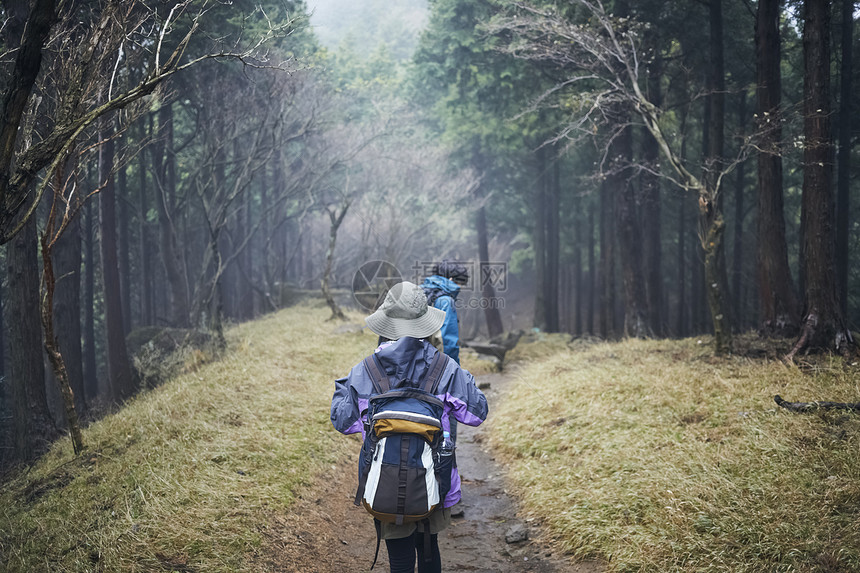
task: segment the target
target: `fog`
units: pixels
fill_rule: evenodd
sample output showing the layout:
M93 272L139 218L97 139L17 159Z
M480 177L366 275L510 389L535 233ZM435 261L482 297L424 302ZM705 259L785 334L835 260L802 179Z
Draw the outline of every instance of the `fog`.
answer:
M417 43L418 36L426 23L428 12L427 0L400 0L392 2L381 0L311 0L308 4L308 8L311 13L311 26L320 43L330 49L345 48L353 51L359 55L371 54L381 43L388 47L395 59L404 60L410 57Z

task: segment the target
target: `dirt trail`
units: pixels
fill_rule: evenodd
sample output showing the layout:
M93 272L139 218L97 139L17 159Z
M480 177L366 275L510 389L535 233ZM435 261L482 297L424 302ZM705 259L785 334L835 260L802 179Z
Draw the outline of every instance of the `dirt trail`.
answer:
M439 540L444 572L465 571L477 573L601 573L605 566L596 562L572 564L564 556L555 554L541 539L540 528L518 520L515 501L506 494L501 469L486 447L485 428L472 428L459 425L457 458L463 483L463 516L453 518L452 526L440 533ZM365 511L352 505L356 481L355 460L331 468L318 484L299 499L288 516L274 516L263 530L264 542L256 561L267 571L290 572L348 573L369 571L376 542L372 521ZM504 394L509 378L499 374L479 376L479 383L491 385L485 390L492 414L494 405ZM529 540L509 544L505 538L512 528L526 526ZM388 572L387 557L383 541L375 572Z
M487 447L485 436L488 430L483 427L473 428L462 425L458 426L458 442L457 459L463 483L463 517L454 519L451 527L440 535L440 548L443 558L443 571L467 571L479 573L509 573L522 572L545 573L599 573L605 569L600 563L587 563L571 564L563 555L555 555L547 545L541 542L539 528L524 522L518 518L515 500L506 494L502 470ZM479 384L491 384L484 391L490 404L490 416L494 406L504 395L509 378L501 374L479 376ZM529 540L517 543L508 543L505 538L511 529L525 528L528 532Z

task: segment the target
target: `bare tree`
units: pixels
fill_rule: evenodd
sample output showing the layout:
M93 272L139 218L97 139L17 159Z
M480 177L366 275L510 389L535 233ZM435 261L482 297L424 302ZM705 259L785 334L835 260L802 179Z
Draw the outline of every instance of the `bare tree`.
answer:
M3 120L0 124L0 243L10 242L21 229L32 229L23 240L35 246L35 212L45 191L57 178L75 145L90 136L99 119L113 121L112 112L130 106L156 91L167 78L207 58L228 57L251 60L265 41L277 33L270 29L248 46L238 38L226 49L216 47L192 58L184 55L210 4L207 0L176 2L154 10L144 2L111 0L83 7L80 2L39 0L32 2L9 2L9 24L0 28L2 46L11 48L12 63L1 59L0 102ZM54 185L51 214L40 237L43 266L43 292L40 316L45 335L44 345L60 387L75 451L83 447L68 372L54 329L54 249L83 203L80 188L63 183ZM16 376L14 393L25 408L13 412L18 458L23 460L39 452L30 446L53 433L46 423L33 424L31 411L43 412L43 375ZM42 345L30 338L31 355ZM26 267L36 273L36 262L28 260ZM137 69L139 82L128 81ZM92 269L92 258L88 256L87 269ZM125 336L121 326L118 337ZM41 351L36 359L41 364Z
M369 117L361 124L356 122L338 130L336 135L332 132L323 135L320 144L329 150L325 155L326 159L318 167L318 176L309 190L315 205L326 213L330 221L328 244L326 250L324 270L320 285L324 298L333 312L329 320L344 320L345 316L335 300L331 290L331 283L338 232L351 206L372 187L372 170L364 170L364 165L373 162L373 157L379 151L371 147L375 142L390 135L389 126L390 114L377 117Z
M71 384L67 365L61 352L60 345L54 326L54 300L57 281L54 270L54 249L75 218L85 199L82 195L82 190L77 184L72 172L67 180L63 171L56 171L55 183L52 187L51 206L46 225L40 235L41 256L43 265L41 307L40 311L42 326L44 330L44 345L62 397L69 432L75 455L80 454L84 447L78 412L75 403L75 396Z
M329 320L345 320L345 316L332 295L330 285L334 255L337 239L338 231L352 203L352 199L349 194L348 177L347 180L347 187L339 205L326 205L324 209L330 220L330 229L328 246L326 252L326 259L323 276L321 283L321 289L324 297L327 303L332 310L332 314Z
M247 47L237 40L225 48L216 48L194 57L185 58L186 51L212 2L188 0L173 3L162 9L153 9L142 1L108 0L82 18L79 3L69 0L37 0L26 13L23 27L11 26L3 32L21 34L14 63L8 71L0 99L4 121L0 125L0 243L6 243L32 216L52 176L77 139L102 116L140 100L153 93L167 78L205 59L228 57L252 60L265 42L275 36L279 30L267 30ZM130 66L146 70L139 81L120 88L118 79ZM34 91L40 79L52 87L41 92L51 96L51 105L35 96ZM26 119L31 114L47 115L40 124L48 130L35 132ZM15 145L19 138L32 138L33 144L25 148ZM43 61L52 56L62 63L45 69ZM45 77L45 70L57 72L54 77ZM95 95L106 92L107 97L100 101ZM26 3L18 2L20 11L26 10Z
M259 124L241 125L237 116L220 113L218 120L214 118L206 131L204 156L191 181L195 194L201 205L207 231L207 248L200 269L200 277L196 283L194 298L193 324L200 324L203 317L207 317L207 327L215 336L220 348L226 346L223 333L221 279L227 265L245 249L258 226L243 233L231 254L226 258L222 252L220 240L228 222L251 187L255 176L270 160L273 154L273 136L271 127L267 126L271 118L264 108L258 116ZM243 90L233 89L238 96L247 95Z
M667 126L660 110L643 92L641 73L646 62L640 49L642 35L632 20L618 18L607 11L602 0L573 0L571 4L585 11L583 21L571 21L552 9L543 9L533 2L513 2L509 5L516 14L497 17L488 25L489 31L511 37L505 49L514 55L565 72L565 79L547 92L535 103L536 107L567 90L578 89L569 101L577 112L570 122L562 128L558 138L591 137L594 129L613 116L609 111L624 107L637 117L652 136L671 171L659 173L697 197L699 209L700 229L699 238L705 257L704 263L708 300L715 336L715 353L720 354L732 351L732 337L728 292L724 291L725 258L723 245L725 224L719 200L723 179L741 159L717 161L704 165L705 177L697 177L686 164L666 133ZM747 153L747 146L741 145L742 152Z

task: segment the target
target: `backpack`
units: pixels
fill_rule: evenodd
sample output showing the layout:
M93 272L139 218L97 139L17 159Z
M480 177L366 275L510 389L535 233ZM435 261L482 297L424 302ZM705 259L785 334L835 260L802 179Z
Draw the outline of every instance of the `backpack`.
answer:
M439 450L442 439L443 402L434 395L449 359L444 353L437 351L429 367L420 379L392 388L389 379L375 354L365 358L364 363L373 383L374 393L370 396L365 425L365 437L359 460L359 484L355 499L355 505L362 505L377 521L400 524L426 520L436 509L441 507L449 491L454 456L441 456Z

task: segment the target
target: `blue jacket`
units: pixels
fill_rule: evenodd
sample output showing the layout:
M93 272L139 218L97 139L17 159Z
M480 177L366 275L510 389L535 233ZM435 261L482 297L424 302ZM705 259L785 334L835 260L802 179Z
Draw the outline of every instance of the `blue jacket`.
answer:
M436 295L433 306L446 312L446 317L441 328L441 332L444 353L453 359L459 364L459 326L455 302L460 290L460 286L450 279L437 275L433 275L426 278L421 286L429 297Z
M444 408L441 421L443 430L450 431L449 415L458 421L471 426L477 426L485 420L488 412L486 397L476 386L472 375L449 360L441 378L435 395L443 402ZM362 433L363 439L365 418L373 388L372 380L362 361L352 368L348 376L335 381L336 387L331 406L331 422L338 431L345 434ZM438 351L426 340L404 337L397 341L383 343L376 351L379 360L394 387L412 380L420 380ZM452 469L451 488L442 507L451 507L460 500L460 478L456 467Z

